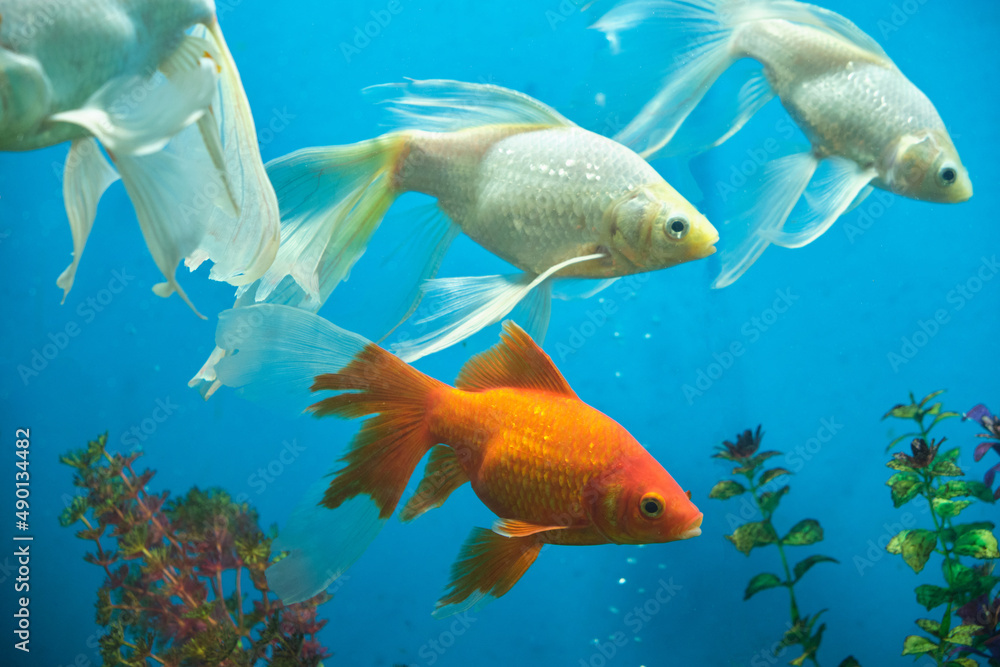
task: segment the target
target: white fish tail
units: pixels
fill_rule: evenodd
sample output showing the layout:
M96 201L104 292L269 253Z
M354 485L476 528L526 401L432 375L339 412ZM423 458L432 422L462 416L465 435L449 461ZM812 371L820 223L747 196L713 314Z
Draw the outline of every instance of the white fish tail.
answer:
M255 288L253 298L258 302L267 300L286 276L291 276L307 295L315 310L327 299L337 284L347 278L354 263L362 256L372 235L399 193L394 184L394 171L406 140L404 134L396 133L349 145L303 149L268 163L267 170L277 193L281 214L281 244L272 266L257 283L241 288L238 295Z

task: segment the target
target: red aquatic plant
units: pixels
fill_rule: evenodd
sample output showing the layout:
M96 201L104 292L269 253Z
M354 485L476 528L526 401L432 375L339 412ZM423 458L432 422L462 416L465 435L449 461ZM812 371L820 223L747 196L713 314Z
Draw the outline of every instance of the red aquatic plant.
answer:
M72 499L60 518L62 525L84 524L76 536L94 542L94 551L87 553L84 560L103 568L106 578L98 593L96 621L106 629L99 643L104 664L129 666L164 665L271 665L275 667L318 666L328 653L315 637L327 622L317 618L316 605L324 601L324 596L286 607L270 593L264 574L276 531L264 532L259 528L257 512L246 504L235 503L222 489L192 489L184 496L171 498L169 492L151 493L145 489L155 472L148 470L139 473L132 467L138 455L109 454L105 434L84 448L61 457L61 461L75 469L74 484L86 492Z
M974 461L979 462L988 451L992 450L1000 456L1000 418L994 415L982 404L978 404L963 415L963 420L975 420L987 431L976 435L986 441L977 445L974 451ZM984 476L984 483L991 488L996 475L1000 468L1000 462L989 469ZM1000 486L994 492L994 499L1000 499Z

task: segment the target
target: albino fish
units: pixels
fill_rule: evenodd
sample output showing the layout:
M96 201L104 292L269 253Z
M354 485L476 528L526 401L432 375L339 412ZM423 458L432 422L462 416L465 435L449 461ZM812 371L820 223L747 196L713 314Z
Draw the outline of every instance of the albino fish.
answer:
M449 346L502 319L523 299L528 315L524 326L540 341L547 327L554 279L580 278L605 280L668 267L712 255L718 236L711 224L639 156L617 142L578 127L553 110L528 96L496 86L434 80L384 87L401 95L391 101L391 109L401 116L404 128L358 144L301 150L268 164L268 172L278 194L282 215L282 243L273 266L257 284L240 290L237 306L263 301L300 306L316 312L360 257L387 210L403 192L421 192L436 198L441 215L429 216L400 252L418 267L418 283L400 288L413 294L405 302L405 320L417 305L419 283L433 276L451 242L460 230L485 248L523 271L519 275L432 279L421 288L434 302L433 314L423 322L439 321L440 326L427 334L392 346L408 362ZM208 395L216 388L213 366L222 353L219 347L191 383Z
M941 118L928 98L907 79L876 42L847 19L826 9L789 0L637 0L621 4L594 24L618 49L621 32L647 24L674 53L660 90L616 138L648 157L667 151L673 153L704 149L720 144L740 129L764 104L776 95L811 143L810 151L769 162L752 207L742 214L750 223L750 234L737 248L722 252L722 272L713 287L730 285L757 259L769 243L791 248L804 246L822 235L839 216L860 202L876 187L919 200L943 203L960 203L972 197L972 184ZM750 71L720 126L685 135L688 118L718 77L739 59L755 59L763 68ZM805 214L788 216L804 193Z
M207 258L215 262L209 277L239 286L257 280L270 265L278 248L280 220L277 202L260 157L252 116L240 78L219 26L213 0L130 0L66 0L56 3L40 3L35 0L0 0L0 151L28 151L68 141L72 144L64 169L64 197L73 238L73 261L56 283L68 294L103 193L120 176L133 204L147 245L166 282L153 287L156 294L165 297L176 291L194 309L174 277L182 258L192 271ZM108 163L98 145L106 151L115 167Z
M423 480L399 514L405 522L443 504L453 491L469 483L477 497L499 517L492 529L474 528L455 562L448 592L439 600L435 617L482 605L507 593L536 559L543 545L658 544L700 536L703 515L663 466L617 422L583 402L543 351L514 322L506 321L499 345L468 360L452 387L429 377L378 346L311 313L294 307L260 304L222 312L217 335L219 342L231 341L218 370L223 382L269 404L291 393L314 403L307 410L317 417L366 418L340 462L344 464L296 509L274 547L288 554L267 569L267 582L286 605L308 599L324 590L361 555L394 511L419 462L429 453Z

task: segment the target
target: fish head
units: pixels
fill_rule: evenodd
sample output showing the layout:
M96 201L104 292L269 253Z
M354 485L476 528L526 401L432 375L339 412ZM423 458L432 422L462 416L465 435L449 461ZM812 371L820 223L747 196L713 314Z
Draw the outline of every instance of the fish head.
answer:
M691 502L690 493L683 491L673 478L656 461L650 458L625 465L597 487L590 513L596 527L613 542L620 544L648 544L669 542L700 536L703 513Z
M916 135L906 135L899 140L891 151L885 180L892 192L919 200L941 203L961 203L972 197L972 184L967 171L960 159L957 151L947 133L940 129Z
M636 187L610 207L606 215L611 233L611 250L628 261L640 271L652 271L707 257L715 252L714 244L720 239L716 229L700 212L664 181L649 185Z

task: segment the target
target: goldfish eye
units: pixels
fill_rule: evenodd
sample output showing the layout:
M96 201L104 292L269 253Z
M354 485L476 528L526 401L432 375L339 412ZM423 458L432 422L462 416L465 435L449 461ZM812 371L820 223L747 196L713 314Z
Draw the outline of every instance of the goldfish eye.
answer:
M942 167L938 173L938 180L942 185L947 186L952 185L957 179L957 170L952 166L946 165Z
M667 236L672 239L677 240L683 239L686 235L690 226L688 220L682 217L675 217L668 220L665 226L664 231Z
M640 509L643 515L648 518L653 519L657 518L662 515L664 508L664 502L662 497L656 493L647 493L640 499Z

